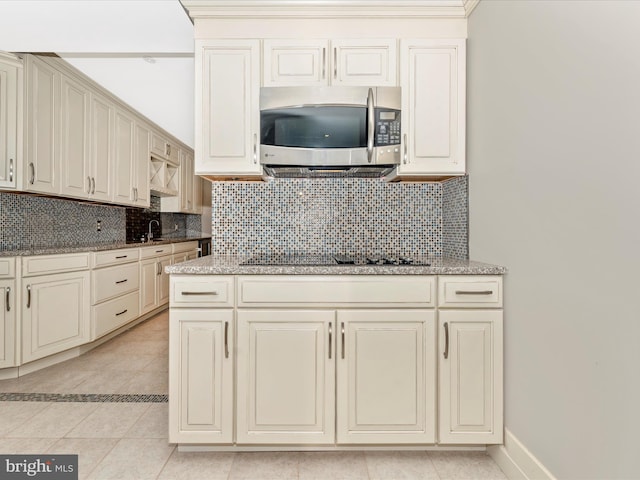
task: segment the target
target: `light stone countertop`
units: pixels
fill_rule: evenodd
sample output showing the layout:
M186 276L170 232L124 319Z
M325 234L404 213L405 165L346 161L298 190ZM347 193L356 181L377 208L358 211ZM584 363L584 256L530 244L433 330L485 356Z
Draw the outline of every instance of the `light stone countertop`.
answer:
M165 271L171 274L200 275L363 275L499 275L507 273L506 267L467 260L436 256L413 256L411 257L430 263L430 266L361 265L303 266L299 265L273 266L239 265L246 260L251 256L235 255L211 255L165 267Z
M211 237L205 236L191 236L187 237L164 238L148 242L141 242L127 243L123 242L99 244L79 246L35 247L27 249L15 250L8 250L0 251L0 257L26 256L45 255L50 255L70 253L102 251L150 246L184 242L197 240Z

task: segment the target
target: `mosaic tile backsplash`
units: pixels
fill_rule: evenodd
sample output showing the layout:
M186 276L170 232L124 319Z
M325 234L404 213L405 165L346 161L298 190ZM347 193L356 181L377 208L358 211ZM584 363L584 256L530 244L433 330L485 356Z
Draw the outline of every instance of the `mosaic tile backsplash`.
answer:
M254 182L239 183L229 182L212 182L212 250L214 254L298 253L325 254L345 253L451 255L460 258L467 258L467 228L461 219L466 218L467 204L467 177L461 177L442 183L385 183L369 179L279 179L268 183Z

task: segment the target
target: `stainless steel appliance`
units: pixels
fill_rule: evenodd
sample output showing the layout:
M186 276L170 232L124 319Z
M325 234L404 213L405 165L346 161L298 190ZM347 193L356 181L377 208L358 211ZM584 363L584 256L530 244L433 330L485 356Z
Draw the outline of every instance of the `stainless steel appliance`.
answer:
M199 239L198 242L198 257L201 257L211 255L211 241L210 237L205 239Z
M397 87L263 87L260 91L260 161L268 177L384 177L392 173L401 160L401 89Z
M322 266L343 265L366 266L384 265L405 266L430 266L430 263L421 258L403 255L315 255L304 254L300 255L274 254L260 254L252 257L240 263L242 265L299 266Z

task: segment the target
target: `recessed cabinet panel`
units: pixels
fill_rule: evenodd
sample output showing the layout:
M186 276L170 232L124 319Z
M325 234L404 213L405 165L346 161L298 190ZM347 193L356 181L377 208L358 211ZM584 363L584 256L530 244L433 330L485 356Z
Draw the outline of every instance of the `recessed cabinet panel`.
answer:
M327 57L329 48L328 41L324 40L279 39L277 40L264 40L264 86L289 86L312 85L326 85L329 66Z
M0 188L14 189L17 183L18 173L18 148L17 137L19 125L18 114L21 103L18 99L18 81L19 62L16 58L5 59L0 53Z
M332 84L337 85L380 86L397 86L397 55L396 38L392 39L368 39L358 40L354 39L342 40L335 40L331 41L332 51Z
M338 350L337 371L337 443L433 443L435 439L435 313L430 310L357 310L353 311L339 310L337 320L340 338Z
M16 298L16 284L15 280L0 280L0 368L11 367L16 365L15 350L16 335L15 334L15 312L17 311Z
M114 201L118 203L129 204L134 203L135 195L133 189L133 167L134 127L134 120L122 110L116 110L115 115L115 132L114 165L113 175L114 181Z
M331 311L300 311L238 310L238 351L243 353L238 358L237 443L295 443L299 442L334 443L334 346L329 341L329 330L334 328L335 313Z
M91 140L90 169L92 177L91 196L97 200L110 201L112 196L112 187L111 170L113 163L114 123L114 107L101 96L94 94L91 97Z
M61 194L81 198L91 195L93 186L92 173L89 168L90 164L88 160L90 152L89 145L90 94L87 88L62 74L61 79L61 179L62 183Z

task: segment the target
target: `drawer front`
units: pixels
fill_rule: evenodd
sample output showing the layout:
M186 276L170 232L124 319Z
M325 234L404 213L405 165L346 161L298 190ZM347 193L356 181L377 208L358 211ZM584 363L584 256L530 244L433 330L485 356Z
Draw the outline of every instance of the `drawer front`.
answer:
M144 259L156 257L166 255L172 254L172 244L162 244L164 245L159 245L147 247L140 248L140 259Z
M84 253L34 256L22 258L22 275L25 277L53 273L59 273L86 270L90 268L90 255L88 251Z
M0 258L0 278L11 278L15 277L15 258L11 257L12 258Z
M92 308L92 341L115 329L120 327L133 320L139 316L139 294L137 291L132 293L110 300Z
M198 242L196 241L189 241L191 242L186 242L176 243L172 244L173 249L173 253L179 253L188 252L194 250L198 248Z
M127 263L139 260L140 253L138 248L130 248L128 249L124 249L112 250L100 252L96 252L92 254L92 266L93 268Z
M440 276L438 280L438 307L445 307L470 308L501 308L503 304L502 295L502 276Z
M238 276L238 306L336 306L368 306L427 307L435 305L434 293L435 277L431 276L359 276Z
M139 289L139 268L138 263L133 263L120 266L109 267L92 271L92 305L114 297L130 292L135 291Z
M234 303L234 284L232 276L206 276L202 275L194 276L179 276L171 275L170 300L171 307L232 307Z

